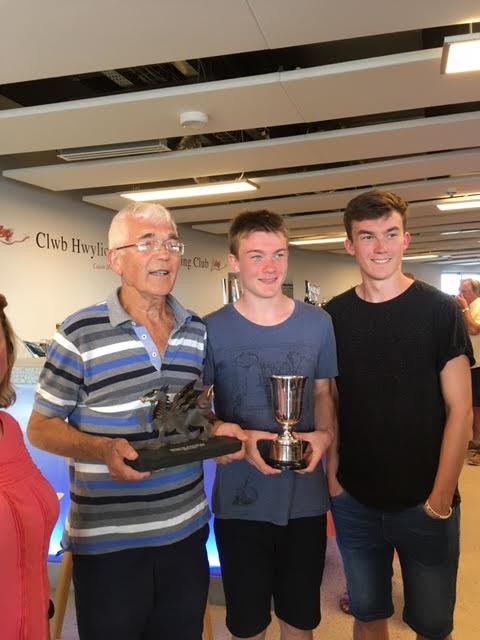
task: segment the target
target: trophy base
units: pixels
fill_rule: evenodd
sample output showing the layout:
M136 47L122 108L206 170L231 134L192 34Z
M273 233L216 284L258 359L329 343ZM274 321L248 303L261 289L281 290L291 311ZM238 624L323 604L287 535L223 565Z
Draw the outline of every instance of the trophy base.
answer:
M275 460L267 457L266 462L273 468L283 470L300 470L306 468L306 464L304 460L287 461L279 460Z
M138 458L134 460L125 460L125 463L134 469L141 472L148 471L154 471L163 468L177 466L234 453L241 449L242 444L237 438L226 436L214 436L206 441L194 440L173 445L154 448L147 448L138 450Z
M271 442L269 452L266 457L266 461L271 467L282 470L300 470L306 468L306 464L303 458L305 446L304 448L305 443L299 440L292 438L287 438L281 437Z

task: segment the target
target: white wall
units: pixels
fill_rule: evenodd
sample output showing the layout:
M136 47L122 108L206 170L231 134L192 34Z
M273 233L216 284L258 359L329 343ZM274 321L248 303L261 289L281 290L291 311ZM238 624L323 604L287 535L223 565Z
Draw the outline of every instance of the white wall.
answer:
M180 231L182 239L186 244L185 259L206 258L210 265L207 269L189 268L185 263L180 272L174 292L180 300L202 315L217 308L222 304L221 281L227 274L229 270L227 263L227 239L223 236L219 237L185 228ZM320 296L327 299L358 282L358 272L352 258L340 256L322 256L313 252L291 248L287 281L294 283L294 296L303 300L305 278L320 286ZM214 258L220 261L221 271L209 270Z
M360 280L359 273L354 260L351 256L323 255L313 251L291 248L288 278L293 282L295 297L303 300L305 280L309 280L320 287L320 299L328 299L357 284Z
M118 284L118 278L107 269L103 251L107 246L107 233L112 214L109 210L95 207L80 202L67 195L53 193L0 178L0 291L5 294L9 302L8 313L18 335L24 339L36 340L47 339L54 333L55 325L76 309L101 300ZM202 315L222 305L221 282L228 272L226 239L184 228L180 232L187 246L174 294L187 306ZM322 296L329 297L356 282L355 266L349 258L322 258L313 253L293 249L289 277L294 283L295 296L303 298L304 280L309 279L321 285Z
M179 228L179 234L182 241L186 243L185 253L182 259L182 263L173 294L187 307L202 315L214 310L223 304L221 282L229 270L227 263L227 247L225 238L195 231L189 228Z
M76 309L102 300L118 283L118 278L107 269L103 251L107 246L107 233L112 214L109 210L87 205L66 195L53 193L0 178L0 291L5 294L9 302L8 313L17 333L23 339L38 340L51 338L55 325ZM174 293L184 305L202 315L222 305L221 280L228 274L226 238L182 228L180 233L187 246ZM292 248L288 280L293 282L295 297L303 299L305 278L320 286L320 296L327 299L357 283L360 279L353 258L346 256L321 255L311 251ZM440 285L441 267L405 264L416 276L436 286ZM13 244L4 244L7 239Z
M112 287L116 279L111 272L105 269L105 257L78 253L76 249L102 249L107 246L106 234L111 216L107 210L96 209L63 195L48 192L0 178L0 225L3 229L3 238L0 231L0 291L6 295L9 304L8 314L17 333L21 338L37 340L52 337L55 325L75 309L103 298ZM6 229L11 231L11 244L4 244ZM56 249L51 246L51 241L59 242ZM48 238L51 247L46 248Z
M408 270L418 278L441 289L441 277L442 273L466 273L473 274L478 273L478 277L480 280L480 272L478 268L459 265L445 265L441 266L439 265L417 264L415 265L410 262L406 262L404 265L404 270Z

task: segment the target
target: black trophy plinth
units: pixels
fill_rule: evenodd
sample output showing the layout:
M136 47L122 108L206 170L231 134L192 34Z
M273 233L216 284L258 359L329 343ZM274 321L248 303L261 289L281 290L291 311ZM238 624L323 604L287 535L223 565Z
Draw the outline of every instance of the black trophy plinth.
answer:
M138 471L153 471L162 468L181 465L202 460L221 456L237 452L241 449L242 444L237 438L226 436L214 436L206 441L196 440L158 448L143 449L138 451L139 455L137 459L132 461L125 460L126 464Z
M138 453L138 458L134 460L125 460L126 464L139 471L149 471L181 465L205 459L218 457L240 451L242 444L237 438L225 436L212 436L212 418L209 397L194 387L196 381L192 381L174 395L169 394L166 386L155 390L140 399L154 406L149 428L154 437L149 440L131 443Z
M295 440L301 445L301 452L296 452L294 460L292 457L291 452L288 452L288 459L285 459L287 455L284 451L279 453L278 448L282 443L276 444L279 441L263 440L259 442L258 447L261 455L264 461L273 468L278 469L283 471L288 470L296 471L297 470L301 470L307 467L307 464L303 458L307 449L308 443L304 441ZM275 457L271 457L271 453L274 448L275 452ZM272 448L272 442L277 445Z

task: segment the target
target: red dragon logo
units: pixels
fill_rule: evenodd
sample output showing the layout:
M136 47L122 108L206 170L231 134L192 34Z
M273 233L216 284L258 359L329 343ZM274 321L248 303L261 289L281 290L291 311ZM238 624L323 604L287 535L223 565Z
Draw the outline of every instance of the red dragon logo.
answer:
M219 259L213 258L212 258L210 271L211 270L212 271L217 270L215 271L220 271L224 269L227 265L225 264L222 265L221 261Z
M30 236L26 235L21 239L13 239L14 231L15 230L7 228L0 224L0 243L7 245L12 245L17 243L21 243L28 239Z

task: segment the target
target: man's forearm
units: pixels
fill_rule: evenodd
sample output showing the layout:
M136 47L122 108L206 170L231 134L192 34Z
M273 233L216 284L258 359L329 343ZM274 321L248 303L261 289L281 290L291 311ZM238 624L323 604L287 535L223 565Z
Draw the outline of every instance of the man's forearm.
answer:
M480 325L477 321L477 318L474 318L469 308L468 307L461 311L464 319L466 328L470 336L471 335L478 335L480 332Z
M327 420L331 430L331 442L326 454L326 462L325 467L327 478L336 478L336 475L338 467L338 452L337 448L338 444L338 425L337 421L338 401L338 393L335 381L333 379L329 381L329 390L328 394L329 398L326 407L327 412L325 416L321 415L319 419ZM317 409L321 412L321 404Z
M110 438L82 433L59 418L47 418L36 412L33 412L28 425L27 434L30 442L37 448L62 456L93 460L104 462L106 446L112 442Z
M330 381L326 381L327 385L323 385L320 387L316 384L314 392L314 426L315 430L328 432L333 439L335 412L334 401L331 390Z
M434 502L442 506L445 510L450 506L464 462L465 452L467 447L472 420L472 409L467 409L461 413L452 411L448 416L445 426L440 455L439 463L433 487L429 501Z
M444 367L440 374L440 379L446 414L446 419L437 471L432 490L428 499L435 512L444 514L448 512L463 464L464 457L473 420L472 411L472 400L470 382L470 370L468 360L464 354L449 360Z

